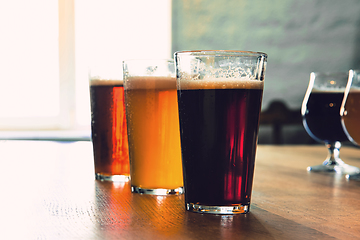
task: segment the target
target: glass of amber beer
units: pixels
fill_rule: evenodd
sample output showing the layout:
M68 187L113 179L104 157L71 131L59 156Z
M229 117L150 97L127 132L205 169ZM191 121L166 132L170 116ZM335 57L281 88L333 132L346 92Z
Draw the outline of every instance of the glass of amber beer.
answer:
M267 54L256 52L232 51L183 51L175 53L175 57L177 77L177 88L180 124L182 158L184 175L185 201L185 206L188 211L203 213L224 214L232 214L245 213L249 212L252 189L259 123L267 58Z
M175 69L173 60L129 60L123 62L124 79L126 111L128 130L131 184L132 192L137 193L158 195L179 194L183 193L183 181L181 160L180 139L176 87Z
M344 96L340 110L341 120L342 125L345 133L349 140L356 146L360 147L360 128L359 124L360 114L360 70L349 70L349 76L345 91ZM360 169L356 167L354 173L348 173L346 176L347 179L353 179L360 180Z
M91 119L92 139L94 159L95 177L97 180L120 181L128 181L130 177L130 172L128 148L127 130L125 110L124 91L122 76L122 72L117 70L99 67L93 67L90 71L89 83L90 87L91 113Z

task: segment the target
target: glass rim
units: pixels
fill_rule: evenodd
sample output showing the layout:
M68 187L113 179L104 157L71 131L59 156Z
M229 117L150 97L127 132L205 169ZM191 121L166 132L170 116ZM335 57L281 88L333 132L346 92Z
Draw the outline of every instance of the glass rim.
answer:
M349 72L353 71L351 72L355 73L359 74L360 73L360 69L354 68L356 69L350 69Z
M234 50L187 50L185 51L177 51L176 50L175 55L179 55L179 54L183 55L198 56L234 56L255 57L263 56L263 57L267 58L267 54L263 52L248 51Z
M323 71L325 72L312 72L309 74L321 75L325 76L338 75L345 74L343 75L348 74L349 74L349 71L333 71L335 72L327 71L329 72Z

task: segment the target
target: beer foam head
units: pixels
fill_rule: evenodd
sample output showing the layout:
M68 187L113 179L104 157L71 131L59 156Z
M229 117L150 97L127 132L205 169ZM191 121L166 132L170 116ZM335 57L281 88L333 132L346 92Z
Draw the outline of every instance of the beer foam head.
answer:
M346 88L313 88L311 92L314 93L344 93L345 89Z
M117 85L123 85L123 80L106 79L103 79L93 78L91 79L90 80L90 86L100 86Z
M266 54L257 52L224 50L202 50L198 51L190 51L176 52L175 56L178 81L177 88L180 89L263 89L267 58Z
M125 80L124 85L126 90L135 89L176 89L176 78L171 76L167 77L157 76L137 76L135 77L129 77Z
M333 92L344 92L345 89L348 81L348 76L349 76L347 72L312 72L310 75L310 79L308 87L308 91L311 89L312 92L328 92L326 93Z
M215 79L191 80L186 80L178 79L177 84L177 89L185 90L190 89L263 89L264 83L263 81L255 80L251 80L247 78L241 78L237 79L229 78L213 78Z

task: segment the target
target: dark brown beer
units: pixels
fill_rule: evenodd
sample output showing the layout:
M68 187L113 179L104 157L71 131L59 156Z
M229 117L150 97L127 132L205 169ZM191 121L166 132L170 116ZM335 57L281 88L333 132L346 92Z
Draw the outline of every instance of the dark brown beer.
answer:
M344 92L340 91L312 91L307 101L305 114L303 116L303 123L306 130L311 137L318 141L332 143L338 141L343 142L348 140L346 136L342 127L341 122L340 109L344 94Z
M185 197L186 203L213 206L249 205L252 187L259 118L263 89L263 82L259 81L234 80L234 81L215 80L209 84L197 87L194 81L184 82L178 92L178 98L183 165L184 175Z
M95 173L97 178L100 179L117 175L126 176L130 175L128 150L127 127L126 122L123 81L103 80L92 80L90 84L91 110L92 124L91 123L92 133L92 138L94 155Z

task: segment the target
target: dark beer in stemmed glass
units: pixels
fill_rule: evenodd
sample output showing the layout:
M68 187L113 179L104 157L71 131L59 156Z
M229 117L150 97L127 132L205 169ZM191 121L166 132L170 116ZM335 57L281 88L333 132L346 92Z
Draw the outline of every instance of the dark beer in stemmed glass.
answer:
M340 108L344 95L345 88L348 80L348 75L346 72L324 73L316 73L314 72L310 74L310 79L307 91L304 98L301 110L304 128L311 137L317 141L324 143L329 152L328 156L322 164L307 167L307 170L317 172L329 172L334 171L341 173L352 172L354 168L344 163L339 157L341 142L346 142L348 139L342 127L341 123Z
M191 51L189 52L177 52L175 56L177 71L177 84L183 168L184 174L185 198L186 209L193 212L225 214L247 213L249 210L252 188L259 121L263 91L266 54L260 53L233 51Z
M306 112L303 116L304 127L310 136L320 142L337 142L335 141L343 142L348 140L345 134L341 125L340 110L341 103L344 95L344 90L339 89L339 90L328 91L324 90L313 90L310 95L307 101L307 108Z

